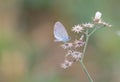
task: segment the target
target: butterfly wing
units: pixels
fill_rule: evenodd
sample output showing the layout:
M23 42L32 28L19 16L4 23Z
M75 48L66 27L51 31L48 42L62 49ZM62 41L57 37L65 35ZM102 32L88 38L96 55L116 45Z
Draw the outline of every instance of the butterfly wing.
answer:
M69 41L69 37L67 32L65 28L62 23L58 22L56 22L54 26L54 35L57 41L63 41L64 42Z

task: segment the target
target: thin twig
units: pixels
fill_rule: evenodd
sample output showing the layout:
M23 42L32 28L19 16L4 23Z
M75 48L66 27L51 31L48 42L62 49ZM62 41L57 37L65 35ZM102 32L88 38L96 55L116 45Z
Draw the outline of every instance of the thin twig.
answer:
M82 61L79 61L84 71L90 82L93 82L93 79L91 77L84 64Z
M86 34L86 39L84 47L83 52L81 59L81 61L83 61L85 53L87 46L89 37L88 36L88 28L85 34Z

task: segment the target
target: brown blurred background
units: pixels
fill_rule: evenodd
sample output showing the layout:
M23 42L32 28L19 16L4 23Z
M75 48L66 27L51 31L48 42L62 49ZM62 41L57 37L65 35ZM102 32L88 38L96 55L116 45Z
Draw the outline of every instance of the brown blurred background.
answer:
M102 15L103 20L107 21L114 26L111 28L104 28L99 30L93 35L89 41L89 45L88 46L87 51L84 62L91 75L95 82L120 82L120 45L120 36L116 35L116 31L120 30L120 2L119 0L0 0L0 82L88 82L87 78L84 73L79 64L80 63L75 63L73 66L66 70L60 68L60 64L64 59L65 51L59 45L62 43L55 43L53 33L53 26L56 21L61 21L65 26L70 36L74 36L70 28L76 24L79 24L92 21L92 17L94 17L95 12L98 11L102 12L103 16Z

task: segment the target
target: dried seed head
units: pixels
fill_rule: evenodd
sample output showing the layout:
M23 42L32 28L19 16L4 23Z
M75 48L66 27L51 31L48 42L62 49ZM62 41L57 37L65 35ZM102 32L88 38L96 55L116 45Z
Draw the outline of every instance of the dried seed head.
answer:
M73 53L73 51L72 50L68 50L66 56L67 57Z
M81 40L75 40L74 45L75 43L75 48L80 47L81 47L86 43Z
M83 31L84 30L82 26L80 25L74 25L76 26L72 27L72 31L79 33Z
M101 22L102 25L103 23L103 25L108 27L112 27L113 26L105 22Z
M65 49L69 49L74 45L72 43L65 43L60 46Z
M90 23L86 23L81 25L84 27L89 28L93 28L94 26L94 24Z
M77 61L81 58L82 53L77 51L75 51L71 54L74 59L75 57L76 62Z
M73 62L66 60L65 59L64 63L61 64L61 67L65 69L71 66Z

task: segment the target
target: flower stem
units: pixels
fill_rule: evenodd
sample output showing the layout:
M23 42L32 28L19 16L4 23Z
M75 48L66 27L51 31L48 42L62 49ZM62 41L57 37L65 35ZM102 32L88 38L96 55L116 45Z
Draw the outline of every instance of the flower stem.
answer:
M89 38L89 36L93 34L96 30L95 28L89 35L88 32L89 30L87 28L86 32L86 36L85 45L84 47L82 56L80 61L79 61L84 71L90 82L93 82L93 79L91 77L84 64L83 61L86 50Z
M79 61L84 71L90 82L93 82L93 79L91 77L84 64L82 61Z
M101 28L103 26L96 26L98 27L94 26L96 27L92 30L93 31L89 33L88 36L89 37L97 30Z
M96 30L100 28L99 26L99 28L95 28L92 30L93 31L89 33L89 30L87 28L85 35L86 33L86 37L85 44L83 51L83 54L81 58L81 61L83 61L86 50L89 38Z
M81 56L81 61L83 61L85 53L87 46L89 37L88 34L88 30L87 28L86 34L86 38L85 45L83 51L82 58Z

